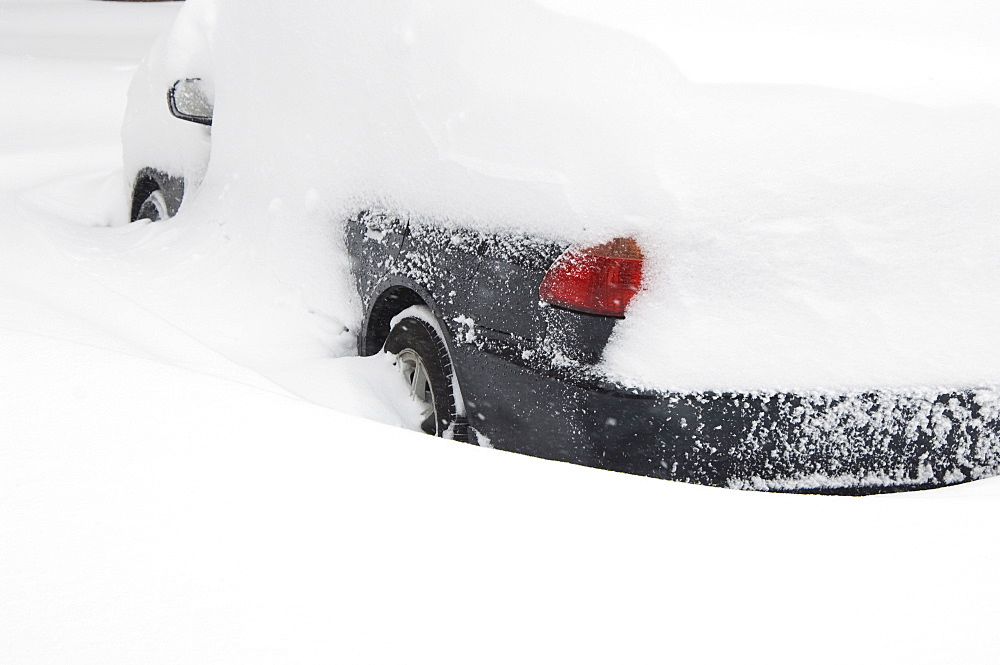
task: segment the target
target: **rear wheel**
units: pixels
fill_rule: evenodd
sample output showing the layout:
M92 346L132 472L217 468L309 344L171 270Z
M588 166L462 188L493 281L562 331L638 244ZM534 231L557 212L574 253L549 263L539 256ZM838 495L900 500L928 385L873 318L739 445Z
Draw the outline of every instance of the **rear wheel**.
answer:
M414 317L406 317L399 320L391 329L384 346L385 351L395 356L395 362L413 398L421 407L421 430L428 434L450 438L465 440L466 434L462 426L464 419L458 415L453 382L453 370L447 345L433 325L422 319Z

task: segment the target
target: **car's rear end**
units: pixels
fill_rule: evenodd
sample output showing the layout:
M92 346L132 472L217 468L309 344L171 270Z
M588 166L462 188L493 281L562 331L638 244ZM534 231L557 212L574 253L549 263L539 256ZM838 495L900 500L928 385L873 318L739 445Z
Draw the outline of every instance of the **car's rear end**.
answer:
M643 289L644 253L635 238L619 237L583 247L511 233L485 233L444 223L404 221L394 215L367 211L347 225L360 292L373 296L387 283L398 308L426 301L450 335L450 349L472 435L479 443L534 456L658 478L746 489L864 493L933 487L995 475L1000 471L1000 392L984 385L958 390L887 388L847 391L685 391L639 388L609 377L601 357L616 326L629 316L629 302ZM374 353L380 346L377 315L369 320L362 353Z
M939 486L995 475L1000 471L1000 392L983 386L942 392L922 388L792 392L681 392L638 389L604 377L600 369L589 364L641 285L642 253L634 239L615 239L597 247L567 250L541 277L539 307L549 310L541 343L505 347L477 329L474 337L485 337L473 348L458 346L467 397L475 404L472 425L492 434L491 442L498 447L569 462L666 479L751 489L830 491L858 493ZM532 285L539 280L538 272L521 277ZM509 267L502 271L508 278L517 271Z

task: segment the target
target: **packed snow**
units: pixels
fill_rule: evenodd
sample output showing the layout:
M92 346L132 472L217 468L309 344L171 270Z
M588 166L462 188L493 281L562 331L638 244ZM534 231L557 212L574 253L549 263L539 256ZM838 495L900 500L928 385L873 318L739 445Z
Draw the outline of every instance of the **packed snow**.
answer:
M281 110L277 62L265 72L261 103L287 121L281 131L251 144L269 159L238 163L242 126L224 130L226 88L218 81L219 118L203 192L169 223L125 225L126 195L119 137L129 83L144 52L180 9L193 14L210 3L118 3L89 0L0 0L0 405L0 663L492 662L836 662L993 663L997 648L1000 479L929 492L858 499L758 494L689 486L573 467L426 437L397 427L413 423L413 409L385 358L352 358L351 316L333 233L325 238L312 222L333 209L314 175L292 197L273 176L295 166L280 148L301 139L298 108ZM997 198L956 174L924 216L904 202L923 232L942 210L967 213L938 238L944 249L981 231L979 245L948 283L963 284L995 257L995 232L975 224ZM946 306L970 359L996 328L983 311L978 334L965 328L969 296L953 292ZM984 105L977 110L946 108L938 118L969 117L963 136L989 153L992 139L981 127L996 111ZM723 253L739 246L720 229L690 221L688 243ZM851 246L877 253L890 246L862 216ZM289 11L268 33L295 35L317 18ZM235 50L248 35L227 27L233 15L219 13L216 36ZM793 248L808 245L790 218L769 221ZM985 275L980 309L994 306L995 280ZM935 113L905 105L919 127ZM247 20L260 16L265 4L247 1ZM830 266L818 266L801 278L819 279ZM906 251L926 248L927 237L916 237ZM930 276L901 272L928 287ZM979 374L995 381L989 358ZM955 203L967 184L970 197L963 207ZM306 127L321 109L306 108ZM309 168L333 155L310 156ZM762 113L773 97L746 112ZM927 298L927 315L942 307ZM683 64L690 51L669 54Z

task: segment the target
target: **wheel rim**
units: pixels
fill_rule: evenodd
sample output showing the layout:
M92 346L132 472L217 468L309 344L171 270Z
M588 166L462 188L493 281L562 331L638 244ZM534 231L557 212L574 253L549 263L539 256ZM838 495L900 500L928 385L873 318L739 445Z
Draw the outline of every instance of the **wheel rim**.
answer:
M436 402L433 389L428 372L421 356L412 349L404 349L396 354L397 361L412 398L421 406L421 428L424 432L434 435L438 434L438 421L436 413Z

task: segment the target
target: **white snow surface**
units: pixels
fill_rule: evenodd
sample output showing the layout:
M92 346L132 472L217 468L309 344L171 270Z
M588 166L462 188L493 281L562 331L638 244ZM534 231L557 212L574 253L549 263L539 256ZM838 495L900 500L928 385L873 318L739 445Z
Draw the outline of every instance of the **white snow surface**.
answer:
M413 411L385 359L344 357L352 346L335 281L320 299L316 283L289 279L341 270L307 243L296 274L290 243L276 223L316 233L293 213L332 204L318 195L272 200L281 187L258 183L264 208L242 188L244 224L202 194L171 224L125 225L119 134L140 45L168 26L180 3L116 3L91 0L0 0L0 488L0 663L224 663L575 662L994 663L997 649L1000 478L924 493L856 499L773 495L687 486L537 460L427 437L388 425L413 424ZM204 192L221 193L225 170L207 174ZM291 17L287 29L293 35L309 17ZM258 167L273 176L286 157ZM257 164L235 171L252 182ZM967 201L972 218L981 213L978 198ZM261 140L280 148L281 136Z
M370 4L300 0L276 7L265 0L196 0L187 2L173 31L155 50L133 85L126 125L126 177L145 165L184 175L193 184L178 226L214 224L302 293L303 306L354 329L357 322L331 218L375 202L404 213L486 228L513 228L585 244L628 233L640 239L647 257L647 281L604 356L604 369L634 385L673 390L806 390L913 389L993 386L1000 378L1000 270L1000 92L980 56L996 53L981 26L997 24L997 10L966 2L937 8L927 16L952 15L926 44L938 63L929 84L915 74L921 60L891 40L894 28L910 47L934 27L930 19L914 22L900 4L898 27L879 11L880 33L871 33L873 17L860 7L817 3L817 18L800 32L801 10L777 4L770 32L802 38L828 27L824 40L793 50L798 67L782 69L764 57L756 79L734 46L714 69L694 70L702 79L688 78L672 58L691 63L694 34L715 46L744 12L694 10L637 3L607 26L558 13L529 1L393 0ZM194 76L207 80L216 94L216 120L209 147L207 129L170 119L163 109L164 90L176 79ZM605 16L595 6L548 3L575 14ZM728 79L724 62L741 60ZM867 38L859 61L856 35ZM855 85L828 87L854 76Z
M993 67L1000 57L996 26L1000 23L1000 6L979 0L885 0L875 3L864 0L758 0L749 4L722 0L678 3L644 0L613 3L603 0L537 0L543 6L640 36L667 51L684 74L697 82L728 83L733 82L818 85L886 96L894 99L938 105L961 103L1000 103L1000 81Z

